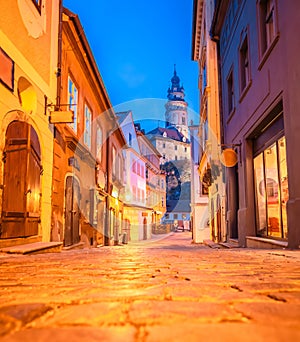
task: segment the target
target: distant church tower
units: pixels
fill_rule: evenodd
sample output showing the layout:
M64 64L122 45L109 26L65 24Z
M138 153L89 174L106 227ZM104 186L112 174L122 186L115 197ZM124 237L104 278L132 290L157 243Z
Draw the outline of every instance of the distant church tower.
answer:
M176 72L176 65L174 65L174 74L171 80L171 87L168 88L168 96L167 94L168 101L165 105L166 110L165 115L166 124L166 128L176 127L178 131L182 133L188 139L188 117L187 108L188 104L184 99L185 94L184 93L184 89L182 85L180 85L180 80Z

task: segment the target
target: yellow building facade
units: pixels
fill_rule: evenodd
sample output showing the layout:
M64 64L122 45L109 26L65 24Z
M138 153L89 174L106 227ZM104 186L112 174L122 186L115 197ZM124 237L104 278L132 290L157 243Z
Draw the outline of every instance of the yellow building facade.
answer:
M59 0L44 1L42 6L39 1L27 0L0 1L0 4L0 143L0 208L1 212L0 231L0 246L26 242L45 241L50 241L51 192L53 161L53 126L49 124L50 104L54 104L56 100L58 29L60 8L61 4Z

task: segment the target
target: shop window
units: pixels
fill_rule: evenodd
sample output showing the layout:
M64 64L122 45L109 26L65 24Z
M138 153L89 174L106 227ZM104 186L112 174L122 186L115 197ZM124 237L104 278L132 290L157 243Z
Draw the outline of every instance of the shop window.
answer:
M254 158L254 172L255 190L256 218L257 234L260 236L269 236L281 238L287 238L287 225L286 204L288 199L287 170L286 159L285 138L284 136L274 142Z

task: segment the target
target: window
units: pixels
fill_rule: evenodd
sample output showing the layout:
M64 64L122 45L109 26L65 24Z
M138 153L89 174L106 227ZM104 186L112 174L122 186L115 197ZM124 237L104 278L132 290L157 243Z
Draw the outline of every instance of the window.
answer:
M14 63L12 59L0 48L0 81L12 91L13 91L14 87Z
M177 146L176 144L174 147L175 151L176 151L178 147Z
M167 147L166 146L165 142L164 144L163 142L163 148Z
M112 175L115 176L116 176L116 172L117 168L116 163L117 165L116 154L116 149L113 145L112 150Z
M233 111L234 107L234 90L233 75L233 71L231 70L227 78L227 98L228 104L227 102L228 108L228 115Z
M42 0L32 0L32 1L35 5L39 11L40 13L41 11L41 6Z
M136 161L133 161L132 166L132 172L135 173L136 173Z
M286 160L285 137L283 136L254 158L254 167L256 214L256 218L257 234L260 236L270 236L282 238L287 238L288 231L287 226L287 216L286 205L289 197L287 180L288 178Z
M141 165L141 175L144 179L145 175L145 172L144 165Z
M137 163L137 174L140 175L141 173L140 169L140 165L141 164Z
M68 80L68 98L69 110L72 110L74 114L74 122L68 125L73 129L73 130L76 134L77 132L78 112L77 110L78 106L78 91L73 81L69 75Z
M85 105L84 119L85 124L84 129L84 142L90 149L91 147L91 112L87 105Z
M186 124L185 117L182 117L182 124L186 125L184 124Z
M184 150L185 154L187 151L187 147L185 147Z
M206 62L203 66L202 75L202 94L204 93L205 89L207 86L207 71Z
M250 81L250 70L249 59L248 42L247 35L246 35L240 48L240 81L241 91L243 91L249 83Z
M100 162L102 158L102 153L103 135L102 129L98 124L96 134L96 157L97 157Z
M178 219L178 214L174 214L174 219Z
M117 179L121 182L123 182L123 162L122 158L120 154L118 154L117 157L117 164L116 169L117 175L116 173Z
M277 29L275 11L275 0L261 0L259 3L258 13L259 13L260 36L260 43L261 55L263 55L273 43L277 35Z
M130 146L132 146L132 135L130 132L128 137L129 145Z

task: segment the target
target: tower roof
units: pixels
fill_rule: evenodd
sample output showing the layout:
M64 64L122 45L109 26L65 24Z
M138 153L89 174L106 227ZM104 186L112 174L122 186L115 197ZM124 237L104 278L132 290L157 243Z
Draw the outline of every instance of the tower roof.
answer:
M172 87L180 87L180 79L177 75L176 68L176 64L174 64L174 75L171 79Z
M180 85L180 79L177 74L176 68L176 64L174 64L174 73L172 78L171 79L171 87L168 88L168 94L167 98L172 101L184 101L184 89L182 85Z

